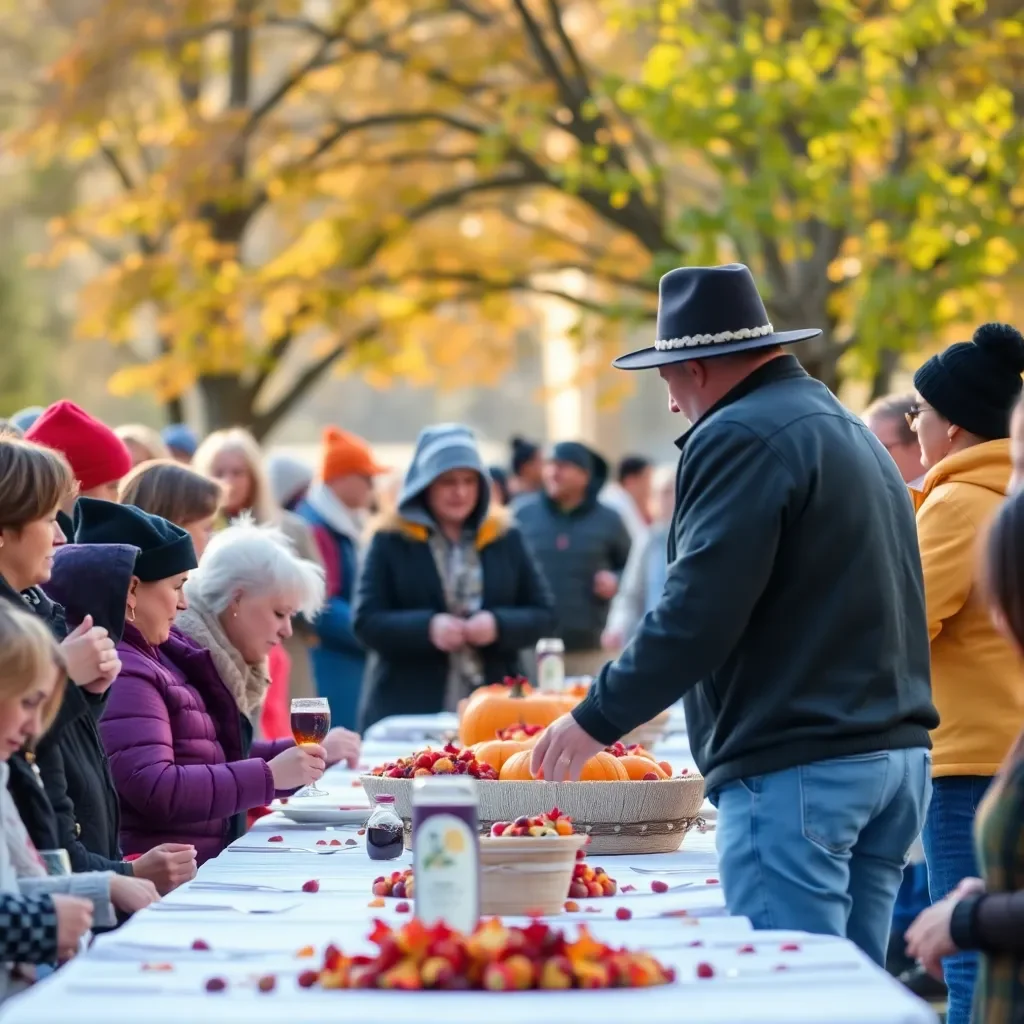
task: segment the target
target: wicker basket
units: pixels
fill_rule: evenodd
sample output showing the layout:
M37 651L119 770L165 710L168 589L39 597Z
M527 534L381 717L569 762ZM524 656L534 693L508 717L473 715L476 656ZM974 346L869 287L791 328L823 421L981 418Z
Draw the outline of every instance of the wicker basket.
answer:
M576 851L586 843L582 834L562 837L480 837L481 914L523 916L536 912L546 916L561 913L567 896L576 859Z
M483 833L489 833L492 823L543 813L556 807L573 818L576 831L591 836L588 852L599 855L665 853L678 850L687 831L699 822L699 814L704 798L704 780L699 774L669 780L616 782L483 782L478 785L480 826ZM412 780L361 776L364 789L371 801L380 794L394 794L396 811L406 824L406 847L411 846Z

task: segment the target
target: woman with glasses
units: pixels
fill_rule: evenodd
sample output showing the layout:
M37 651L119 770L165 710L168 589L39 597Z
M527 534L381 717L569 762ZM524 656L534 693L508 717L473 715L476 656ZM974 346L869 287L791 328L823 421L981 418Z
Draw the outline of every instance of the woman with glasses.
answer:
M933 735L933 794L926 821L924 841L932 901L944 899L962 879L978 875L972 837L975 812L1024 721L1024 681L1018 654L992 624L987 604L975 579L976 553L985 528L1006 496L1011 470L1009 431L1012 410L1021 393L1024 368L1024 339L1016 329L1006 324L986 324L975 331L972 341L954 344L922 365L915 374L916 402L906 416L916 432L926 476L915 497L931 644L933 699L941 718ZM945 961L945 979L949 991L947 1024L969 1024L976 967L975 954L962 953Z

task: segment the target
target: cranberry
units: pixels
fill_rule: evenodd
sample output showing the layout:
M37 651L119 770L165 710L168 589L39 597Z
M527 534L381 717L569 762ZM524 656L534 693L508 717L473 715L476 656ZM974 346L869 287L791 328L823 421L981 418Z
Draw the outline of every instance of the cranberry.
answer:
M308 893L315 893L319 891L320 887L320 882L314 878L303 883L302 887L302 891Z
M615 914L617 920L628 920L632 918L632 911L626 907L617 907Z
M194 950L201 951L209 950L210 948L209 944L204 940L200 939L195 939L190 947Z
M215 977L207 980L205 984L205 991L212 993L217 993L225 991L227 987L227 983L223 978Z
M696 974L698 978L705 979L709 979L715 976L715 972L711 964L706 962L702 962L696 965Z
M669 887L666 882L659 880L651 881L651 890L656 893L664 893L668 891Z

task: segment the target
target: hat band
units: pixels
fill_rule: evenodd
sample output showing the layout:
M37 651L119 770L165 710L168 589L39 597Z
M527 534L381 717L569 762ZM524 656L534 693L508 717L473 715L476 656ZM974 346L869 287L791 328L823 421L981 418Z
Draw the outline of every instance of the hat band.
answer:
M751 328L744 328L734 331L725 331L715 334L702 334L669 339L659 339L654 342L654 347L660 351L699 346L717 344L725 342L752 339L766 336L774 333L773 324L769 323L763 326Z

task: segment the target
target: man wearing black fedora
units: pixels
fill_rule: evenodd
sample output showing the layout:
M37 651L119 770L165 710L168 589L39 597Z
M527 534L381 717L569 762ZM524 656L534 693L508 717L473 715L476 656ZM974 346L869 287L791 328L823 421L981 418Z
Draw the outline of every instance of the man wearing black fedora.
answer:
M685 413L692 427L676 442L681 451L664 592L620 657L603 668L579 707L550 727L535 748L532 766L550 780L577 778L586 758L683 698L692 752L719 813L717 841L723 887L730 912L749 917L755 926L848 936L881 965L906 852L920 832L930 794L930 731L939 721L931 700L928 632L913 509L906 488L885 448L783 346L817 336L817 329L776 332L746 266L676 269L661 279L656 343L614 361L622 369L657 369L667 386L671 409Z

